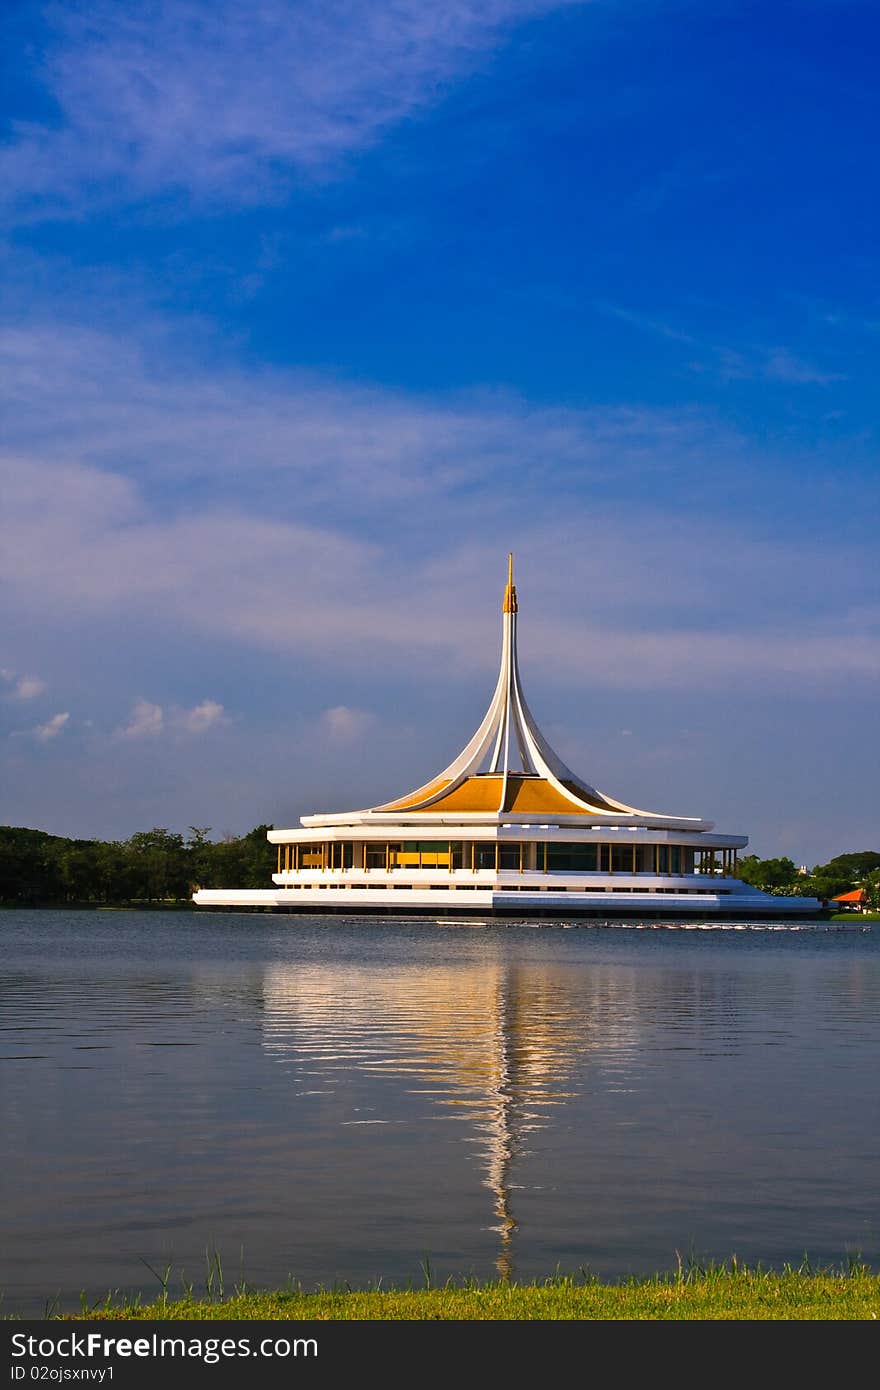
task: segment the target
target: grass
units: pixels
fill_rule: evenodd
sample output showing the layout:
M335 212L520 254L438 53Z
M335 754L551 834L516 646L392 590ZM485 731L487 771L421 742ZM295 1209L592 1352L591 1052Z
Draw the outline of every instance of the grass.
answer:
M843 911L830 914L830 921L849 921L855 924L860 924L866 922L880 922L880 911L863 912Z
M738 1266L735 1259L726 1265L681 1268L675 1273L605 1285L589 1276L557 1277L533 1284L506 1282L447 1284L441 1288L424 1287L354 1290L346 1286L307 1292L295 1287L269 1292L248 1291L242 1284L225 1297L215 1275L205 1297L168 1298L168 1271L157 1273L163 1294L152 1302L114 1300L112 1296L90 1307L84 1298L81 1314L65 1315L92 1320L138 1319L191 1320L630 1320L876 1320L880 1314L880 1277L856 1262L846 1270L812 1270L807 1264L797 1269L787 1266L780 1272Z

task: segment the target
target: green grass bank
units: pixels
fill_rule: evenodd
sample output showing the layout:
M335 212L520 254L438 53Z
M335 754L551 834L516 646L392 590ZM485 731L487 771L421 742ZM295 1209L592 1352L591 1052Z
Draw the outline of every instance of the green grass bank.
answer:
M880 1315L880 1276L859 1268L845 1273L788 1271L781 1273L725 1268L611 1284L558 1278L539 1284L493 1283L418 1289L239 1292L221 1300L158 1299L148 1303L104 1303L72 1316L82 1319L237 1320L672 1320L876 1320Z

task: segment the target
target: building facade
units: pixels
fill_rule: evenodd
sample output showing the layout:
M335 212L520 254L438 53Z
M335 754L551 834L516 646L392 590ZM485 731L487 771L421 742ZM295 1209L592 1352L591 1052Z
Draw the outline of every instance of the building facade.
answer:
M510 559L503 605L500 673L485 719L458 757L431 781L399 799L361 811L302 816L300 827L269 831L268 838L278 849L272 888L256 890L198 890L193 899L199 906L274 910L521 915L599 915L808 916L820 909L816 899L768 895L737 879L737 853L749 843L746 835L718 834L709 820L643 811L597 791L568 768L544 739L524 698L517 657L518 603Z

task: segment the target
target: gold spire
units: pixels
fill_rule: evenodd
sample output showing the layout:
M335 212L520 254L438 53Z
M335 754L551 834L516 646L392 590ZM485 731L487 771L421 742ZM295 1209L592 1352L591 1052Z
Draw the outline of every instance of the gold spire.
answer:
M513 582L513 554L509 552L508 561L508 580L504 595L503 612L506 613L510 612L515 613L518 611L517 599L515 586Z

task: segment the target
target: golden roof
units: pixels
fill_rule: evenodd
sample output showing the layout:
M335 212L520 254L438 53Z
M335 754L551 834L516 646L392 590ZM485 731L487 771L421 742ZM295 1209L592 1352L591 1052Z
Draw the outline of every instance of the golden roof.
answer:
M468 777L445 795L432 799L429 805L423 805L424 795L413 801L393 803L394 809L402 810L410 808L421 815L443 814L447 812L534 814L544 813L589 815L596 813L578 799L561 794L548 779L531 776L509 774L505 793L503 775L485 775Z

